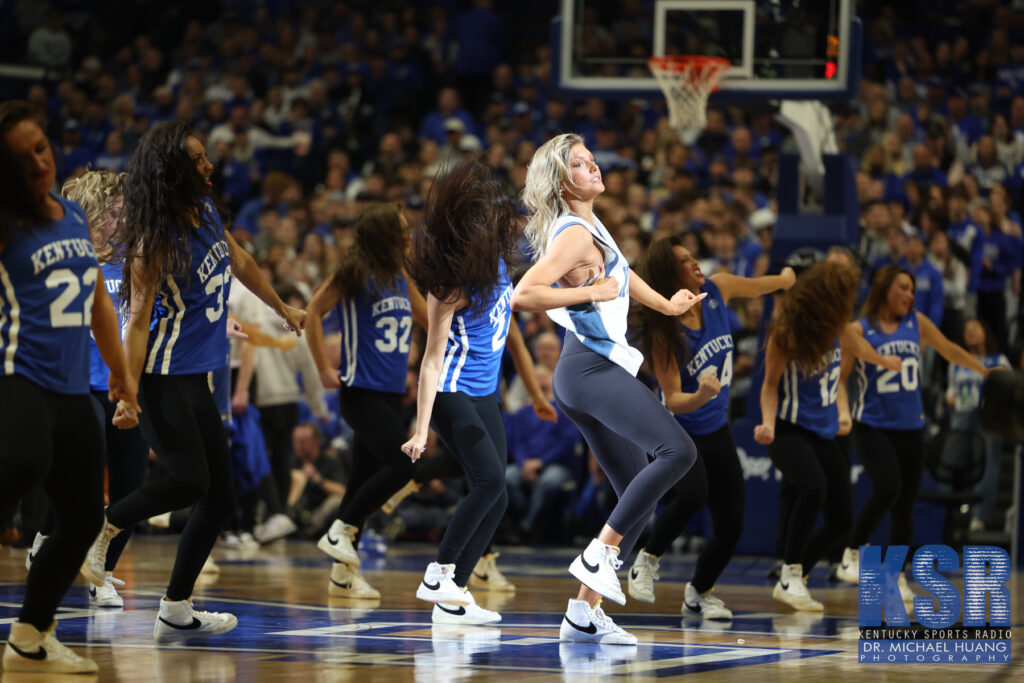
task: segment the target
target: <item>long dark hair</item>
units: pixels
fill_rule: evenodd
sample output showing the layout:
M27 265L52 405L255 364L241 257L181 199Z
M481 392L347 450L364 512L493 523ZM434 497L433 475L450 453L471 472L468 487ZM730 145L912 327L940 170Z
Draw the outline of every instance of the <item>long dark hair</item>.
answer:
M152 127L142 138L131 159L129 174L125 184L121 223L112 242L115 254L124 261L124 272L119 293L122 302L130 302L133 267L138 264L146 291L155 291L159 283L169 275L180 276L189 270L191 257L186 245L193 236L194 226L197 220L201 229L214 229L201 206L210 189L188 153L187 139L191 134L190 128L181 122L165 122Z
M822 359L832 348L851 314L857 285L857 277L853 269L843 265L820 262L812 265L800 275L781 300L778 315L771 325L771 335L778 347L805 377L812 375L822 370Z
M44 115L27 102L18 99L0 103L0 176L4 179L0 186L0 244L6 241L7 232L12 228L27 230L36 225L50 221L51 217L47 211L45 198L36 197L25 173L23 163L8 148L4 141L8 132L25 120L29 120L37 124L41 130L46 131L46 123Z
M355 227L355 242L352 248L347 252L330 278L330 286L336 288L341 298L348 298L367 285L375 289L384 285L393 286L396 277L404 265L404 254L406 242L406 232L402 226L400 208L397 203L378 203L368 207L360 214Z
M648 354L652 356L657 355L659 360L667 364L681 352L685 363L690 353L690 349L677 321L674 317L664 315L646 306L639 306L634 309L635 321L639 327L644 346ZM680 236L671 236L656 241L651 244L638 267L638 273L642 279L666 299L670 299L682 286L678 276L677 264L678 260L673 250L677 246L685 246Z
M474 308L485 303L500 274L500 262L502 258L511 269L515 259L517 228L521 219L514 203L504 187L492 178L490 171L476 160L462 161L435 182L428 195L424 227L414 235L412 254L411 273L418 284L442 302L453 303L464 291Z
M890 264L877 271L873 277L867 298L861 310L862 317L866 318L871 326L877 330L879 313L883 306L887 304L888 293L893 283L900 274L906 274L911 280L913 286L916 292L916 278L910 271L896 264Z

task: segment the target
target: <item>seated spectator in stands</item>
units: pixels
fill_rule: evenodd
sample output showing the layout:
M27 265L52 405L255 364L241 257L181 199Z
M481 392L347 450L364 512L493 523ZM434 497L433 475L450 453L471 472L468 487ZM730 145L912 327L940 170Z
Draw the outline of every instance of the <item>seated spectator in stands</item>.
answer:
M973 215L975 223L981 227L980 244L975 261L971 263L970 278L977 281L977 315L989 328L998 349L1003 353L1008 347L1006 301L1005 294L1009 280L1019 265L1021 256L1019 246L1015 249L1010 237L1004 234L991 208L985 205L980 205L975 208Z
M449 120L453 118L462 122L464 132L474 133L474 121L469 112L461 108L459 96L457 90L452 87L443 87L437 95L437 109L429 113L423 118L419 131L419 138L432 140L439 145L444 145L448 140L448 132Z
M76 119L67 119L64 123L61 144L58 149L58 162L60 171L58 175L58 181L61 182L65 179L74 175L79 171L84 171L91 162L94 151L82 144L81 137L80 122Z
M127 168L129 160L129 156L125 151L122 132L118 130L113 130L107 135L104 146L104 150L95 157L92 166L92 170L105 170L115 172L122 172Z
M978 117L968 111L966 94L959 88L954 88L950 93L948 101L949 117L953 136L958 146L966 150L976 143L984 133L984 126Z
M888 236L892 218L889 206L880 199L869 203L861 209L861 223L862 229L859 253L864 263L871 264L876 260L885 256L889 252Z
M890 226L887 235L886 243L887 247L887 252L883 255L868 263L866 275L866 281L870 283L873 279L875 273L886 265L901 264L906 254L906 237L901 228L894 226Z
M914 305L915 309L923 313L938 327L942 326L944 302L943 277L941 273L926 257L926 246L924 237L920 232L916 232L906 239L905 256L901 264L915 276L915 288Z
M555 515L556 524L561 522L560 513L551 510L552 505L567 487L573 487L580 469L583 439L575 425L556 406L559 418L556 424L542 420L536 414L532 406L524 406L516 414L506 417L509 455L513 463L508 465L506 478L509 501L508 515L518 522L518 530L528 539L533 538L538 530L537 522L547 513ZM552 371L538 364L534 372L547 400L553 401Z
M993 118L992 135L996 148L998 159L1009 169L1013 169L1024 160L1024 136L1015 135L1011 129L1007 120L1003 115L998 114Z
M291 489L288 500L288 506L292 516L309 537L318 537L322 532L320 528L332 522L338 505L345 492L344 482L347 478L347 469L337 453L322 448L320 428L314 423L308 422L295 427L292 434L293 446L296 460L291 471Z
M912 157L912 168L903 178L903 183L912 182L920 186L929 186L936 185L940 187L945 187L949 184L945 173L936 167L931 149L926 143L921 143L914 146Z
M1009 179L1009 173L1005 166L999 159L994 139L988 135L983 135L977 144L975 161L969 165L967 170L975 179L983 196L987 196L993 185L1006 183Z

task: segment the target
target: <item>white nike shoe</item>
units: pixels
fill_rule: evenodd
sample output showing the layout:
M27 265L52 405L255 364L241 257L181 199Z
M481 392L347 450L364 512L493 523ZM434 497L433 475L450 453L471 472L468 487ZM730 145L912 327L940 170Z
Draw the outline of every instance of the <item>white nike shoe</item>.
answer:
M697 616L707 620L731 621L733 617L732 612L724 604L722 600L712 595L710 591L701 594L693 587L692 583L686 583L682 611L684 615Z
M498 612L479 607L471 593L467 590L463 594L470 602L465 605L458 605L439 602L434 604L432 615L432 623L437 624L484 625L501 622L501 616Z
M483 590L498 592L515 592L515 585L508 581L496 566L496 560L500 553L495 552L483 555L477 563L469 579L469 586Z
M340 520L336 519L328 530L317 542L317 547L335 560L353 566L358 567L361 562L353 542L359 528L346 524Z
M836 573L837 578L848 583L855 584L859 584L859 549L851 548L845 548L844 551L842 561Z
M201 611L194 610L189 600L171 601L162 598L157 619L154 626L154 639L158 642L169 642L199 637L219 635L233 630L237 625L237 619L233 614Z
M628 591L631 598L650 604L655 603L654 582L660 578L658 573L659 567L659 558L649 554L642 548L638 553L634 564L629 573L628 582Z
M120 533L121 529L109 523L104 512L104 525L88 552L80 570L81 574L91 583L95 586L100 587L106 583L106 577L105 566L109 542Z
M95 661L81 656L59 642L55 636L56 620L49 629L41 632L30 624L22 622L13 622L2 659L4 674L23 673L56 674L77 674L98 672L98 666Z
M614 623L602 610L599 603L593 608L585 601L570 599L560 629L560 641L598 643L610 645L637 645L636 637L628 633Z
M261 524L256 527L253 532L254 537L260 544L267 544L286 537L295 532L298 528L295 522L289 517L282 513L278 513L271 516Z
M619 548L615 546L605 544L594 538L584 551L574 559L568 571L587 587L621 606L626 604L626 598L621 589L621 584L616 572L622 566L622 561L618 558Z
M798 564L783 565L781 575L773 590L773 599L786 603L798 611L823 611L823 605L811 597L803 579L802 565Z
M335 562L332 567L328 590L329 596L356 599L378 599L382 596L379 591L371 586L360 573L357 568L351 567L342 562Z
M47 537L38 531L34 538L33 543L26 556L25 565L27 571L31 571L31 567L38 553Z
M121 587L125 586L125 582L114 577L108 573L105 578L105 582L103 586L89 586L89 600L90 606L96 607L113 608L122 608L124 603L123 599L117 592L116 587Z
M441 602L459 605L466 605L470 603L470 599L466 597L465 592L454 582L455 564L440 565L436 562L431 562L426 569L423 579L417 589L416 597L427 602Z

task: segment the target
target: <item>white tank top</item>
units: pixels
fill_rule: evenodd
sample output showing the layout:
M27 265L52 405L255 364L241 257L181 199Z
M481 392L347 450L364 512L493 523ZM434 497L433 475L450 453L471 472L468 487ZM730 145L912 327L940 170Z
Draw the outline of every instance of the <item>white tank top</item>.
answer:
M615 278L619 284L618 298L610 301L580 304L548 310L547 314L553 321L574 334L586 347L616 363L635 376L643 361L643 355L626 341L627 317L630 304L629 295L629 265L607 230L596 216L594 226L574 214L566 214L557 219L548 241L548 249L556 237L566 228L572 225L581 225L591 233L604 255L604 272L602 276Z

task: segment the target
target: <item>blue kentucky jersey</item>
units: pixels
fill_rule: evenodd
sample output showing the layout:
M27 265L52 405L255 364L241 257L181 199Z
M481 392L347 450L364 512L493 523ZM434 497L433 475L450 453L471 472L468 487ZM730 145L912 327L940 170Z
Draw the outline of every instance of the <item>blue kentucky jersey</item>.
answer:
M983 390L984 377L973 370L956 364L951 363L949 369L949 377L947 393L953 398L953 409L955 413L966 413L975 411L980 406ZM1010 365L1005 356L997 353L985 355L978 358L984 367L988 368L1003 367L1009 369Z
M919 429L925 422L919 378L920 360L920 333L916 311L911 310L899 323L893 334L886 334L879 328L872 326L865 317L860 320L865 338L880 355L899 355L903 361L901 371L893 371L858 359L855 370L860 378L860 393L852 413L852 418L868 426L883 429L904 430Z
M102 263L101 268L104 279L105 287L113 302L122 334L122 339L126 320L125 312L120 305L118 294L122 279L122 263ZM89 366L90 376L89 382L91 391L108 391L109 370L99 351L94 338L90 335L90 362Z
M677 420L689 433L700 435L710 434L726 425L728 420L729 392L733 371L733 343L728 310L719 289L711 279L707 279L700 291L708 293L702 304L703 327L697 331L681 326L691 352L688 361L680 357L681 392L694 393L698 390L700 377L709 372L715 373L722 386L718 395L692 413L675 415Z
M836 402L839 384L841 349L838 340L831 351L827 352L822 360L824 368L810 376L805 375L792 363L788 364L780 378L778 417L812 432L825 439L834 438L838 431L838 413Z
M412 324L407 280L399 273L392 287L370 283L355 295L340 301L336 308L341 334L341 380L343 385L393 393L404 393L408 368L408 357Z
M225 313L231 278L228 246L224 238L224 228L214 206L207 199L203 207L203 223L191 232L185 245L191 258L189 269L182 275L169 275L158 285L144 371L149 374L172 375L203 373L219 368L228 354Z
M462 392L475 397L489 396L495 393L506 338L510 324L512 287L506 266L502 263L499 279L487 300L480 305L467 308L453 315L437 390L441 392Z
M85 394L89 392L89 342L94 294L99 268L84 212L77 203L54 197L64 208L64 218L35 227L29 231L10 229L0 255L0 376L20 375L51 391L63 394Z

